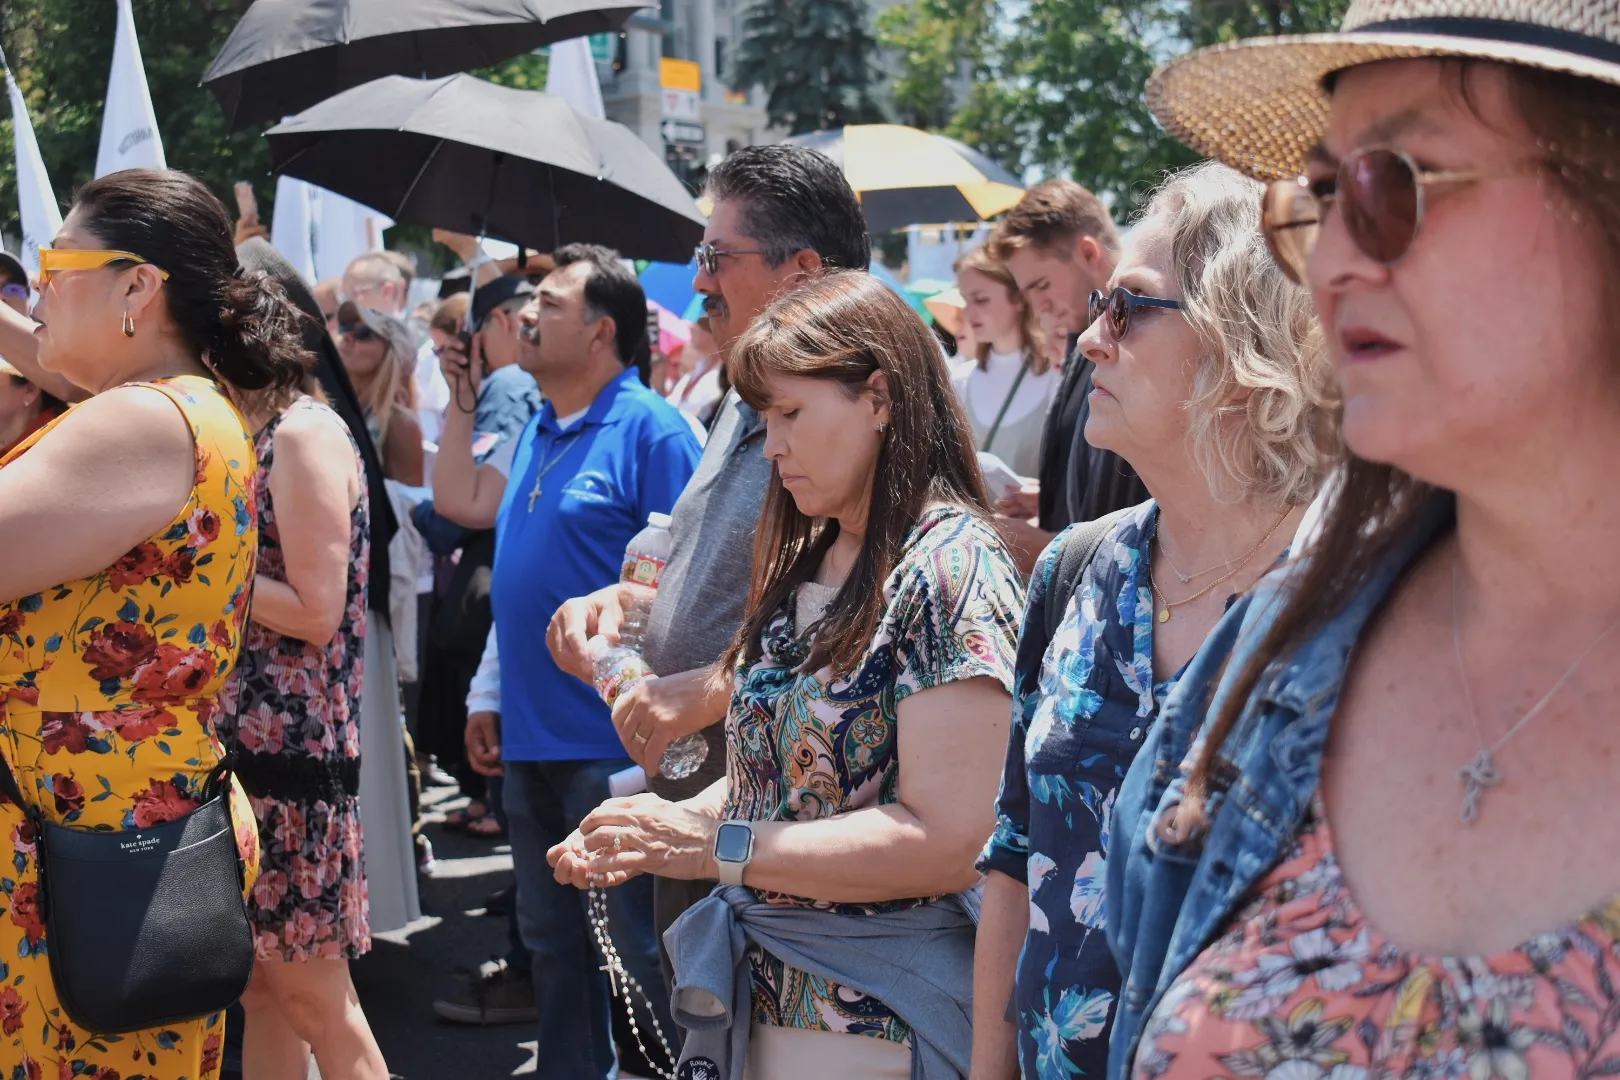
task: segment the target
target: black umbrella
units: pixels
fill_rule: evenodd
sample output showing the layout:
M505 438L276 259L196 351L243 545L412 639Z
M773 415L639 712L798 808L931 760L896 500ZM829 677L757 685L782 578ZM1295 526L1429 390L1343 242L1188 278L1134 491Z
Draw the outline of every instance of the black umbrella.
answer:
M201 80L219 100L232 131L288 116L348 89L391 74L430 78L486 67L555 42L591 34L618 31L634 12L649 5L647 0L255 0Z
M273 169L345 195L398 221L499 238L547 252L574 241L604 244L631 258L681 262L701 240L705 220L688 191L657 154L621 124L582 115L557 96L499 86L464 74L431 81L392 76L356 88L318 105L267 132Z

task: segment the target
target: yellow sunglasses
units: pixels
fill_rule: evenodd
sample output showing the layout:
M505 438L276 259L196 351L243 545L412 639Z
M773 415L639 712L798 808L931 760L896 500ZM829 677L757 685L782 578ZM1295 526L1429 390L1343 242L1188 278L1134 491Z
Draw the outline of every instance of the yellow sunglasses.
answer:
M54 249L41 247L39 251L38 288L43 289L55 273L66 270L99 269L119 260L140 264L149 264L147 259L125 251L78 249ZM165 280L171 275L160 268L154 267Z

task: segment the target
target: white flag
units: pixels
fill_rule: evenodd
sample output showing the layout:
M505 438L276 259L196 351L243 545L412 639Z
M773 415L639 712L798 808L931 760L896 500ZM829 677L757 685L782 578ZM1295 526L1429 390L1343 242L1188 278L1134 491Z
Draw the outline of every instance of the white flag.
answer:
M317 190L303 180L284 175L278 178L270 243L310 283L317 281L314 240L315 219L312 207L312 194Z
M596 66L588 39L582 37L554 43L550 46L547 75L546 92L561 97L580 113L603 120L605 115Z
M21 261L30 275L38 272L38 248L50 245L62 224L62 216L37 145L32 124L20 90L8 70L6 80L13 118L16 155L16 172L22 233Z
M96 177L129 168L166 168L166 163L137 40L130 0L117 0L117 28L109 83L95 173Z
M358 255L383 249L383 232L395 223L387 216L332 191L311 186L315 210L314 255L317 274L315 280L341 277L349 262Z

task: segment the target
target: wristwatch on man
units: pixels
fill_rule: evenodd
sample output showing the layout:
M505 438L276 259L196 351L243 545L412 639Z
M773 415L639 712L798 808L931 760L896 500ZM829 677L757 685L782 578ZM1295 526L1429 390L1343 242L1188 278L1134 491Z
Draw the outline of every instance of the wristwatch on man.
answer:
M742 885L745 869L754 854L754 836L750 823L736 821L726 821L719 824L715 838L713 852L717 865L719 882L728 885Z

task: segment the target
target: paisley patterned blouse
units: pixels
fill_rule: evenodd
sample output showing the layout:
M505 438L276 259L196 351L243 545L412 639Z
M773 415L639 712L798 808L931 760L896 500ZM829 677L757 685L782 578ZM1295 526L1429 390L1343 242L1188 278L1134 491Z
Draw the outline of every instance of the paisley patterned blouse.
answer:
M1247 907L1175 982L1145 1025L1133 1075L1139 1078L1265 1077L1280 1080L1368 1080L1409 1076L1429 1080L1517 1080L1620 1076L1620 898L1558 929L1537 936L1509 951L1483 956L1429 956L1404 951L1383 938L1368 922L1347 888L1334 855L1333 838L1318 796L1290 855L1261 881Z
M1024 603L1021 575L989 522L961 508L945 507L928 511L908 538L899 562L884 587L886 609L869 649L849 679L835 678L827 668L810 674L798 670L808 656L809 638L800 633L791 599L765 628L761 659L739 671L727 721L729 793L723 818L753 821L811 821L898 801L897 709L912 694L958 680L989 676L1011 690L1018 627ZM789 967L760 950L752 951L753 1023L874 1036L909 1043L910 1029L881 1002ZM860 914L924 903L932 897L870 905L841 905L764 892L761 899Z

